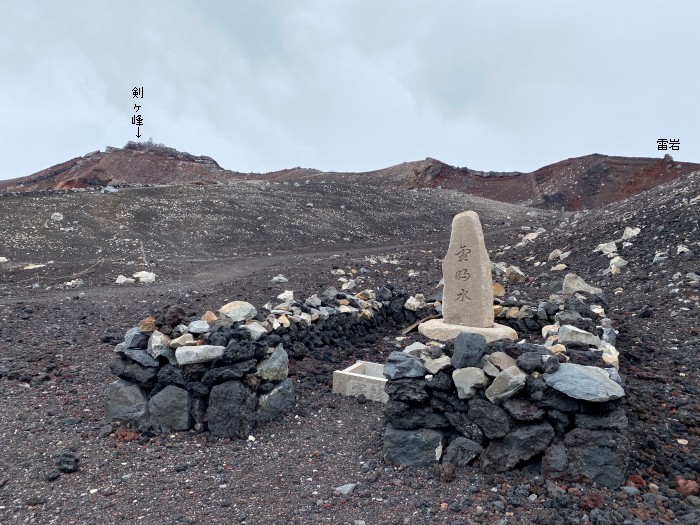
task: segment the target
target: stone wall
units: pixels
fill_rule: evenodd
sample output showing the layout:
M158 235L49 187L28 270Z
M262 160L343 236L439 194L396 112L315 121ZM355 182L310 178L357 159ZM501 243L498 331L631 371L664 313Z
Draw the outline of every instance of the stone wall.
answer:
M295 300L292 291L283 292L278 298L282 303L265 305L260 312L250 303L236 300L221 307L218 315L208 312L200 316L187 315L181 307L171 306L153 317L149 316L127 332L123 341L114 348L116 356L109 368L119 379L107 387L107 418L134 425L147 432L169 432L193 429L200 431L208 430L216 436L246 438L255 426L279 418L295 406L294 383L287 377L289 358L299 360L314 352L331 348L347 348L361 344L381 326L404 326L435 312L435 304L382 287L353 294L330 287L320 295L315 294L302 301Z
M617 352L613 346L615 335L600 305L588 305L584 300L592 297L582 294L553 300L551 312L557 323L542 327L544 345L501 340L488 344L481 335L463 334L445 345L434 343L391 353L385 365L386 391L390 398L386 406L385 459L391 463L425 467L439 462L448 468L470 466L498 472L533 463L546 477L617 487L623 484L628 454L627 419L622 406L625 394L623 383L617 369Z

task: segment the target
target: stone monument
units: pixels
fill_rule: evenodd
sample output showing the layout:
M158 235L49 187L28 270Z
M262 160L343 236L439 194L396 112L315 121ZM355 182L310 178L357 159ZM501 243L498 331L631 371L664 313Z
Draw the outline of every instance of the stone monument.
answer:
M473 211L466 211L453 217L451 236L448 251L442 263L444 284L442 319L429 320L419 325L419 332L429 338L444 341L452 339L464 332L483 334L488 342L504 338L516 340L518 335L512 328L494 323L493 297L490 260L485 245L482 227L477 213Z

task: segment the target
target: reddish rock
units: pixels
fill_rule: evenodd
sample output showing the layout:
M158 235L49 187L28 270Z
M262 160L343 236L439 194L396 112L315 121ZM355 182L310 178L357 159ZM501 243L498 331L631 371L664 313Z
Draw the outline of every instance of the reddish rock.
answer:
M625 484L626 486L630 486L638 488L641 488L647 485L644 479L640 476L636 474L632 474L634 475L630 475Z
M371 183L379 187L411 189L439 187L509 203L534 205L544 208L574 211L602 206L627 198L700 169L700 164L674 161L671 157L661 158L619 157L594 154L560 161L529 173L513 172L487 172L451 166L433 158L412 162L408 162L366 173L334 173L332 177L351 182ZM95 152L63 162L28 176L0 182L0 191L22 192L84 188L99 189L109 184L115 186L150 185L202 185L234 180L260 180L287 181L327 177L328 173L312 169L295 168L262 174L247 174L223 169L210 157L196 156L157 144L129 142L124 148L108 147L105 152Z
M676 478L677 485L676 490L684 496L698 495L699 491L699 487L697 482L692 480L688 480L680 476Z
M591 493L584 496L579 504L582 509L589 512L594 509L600 509L605 507L605 503L603 497L600 493Z

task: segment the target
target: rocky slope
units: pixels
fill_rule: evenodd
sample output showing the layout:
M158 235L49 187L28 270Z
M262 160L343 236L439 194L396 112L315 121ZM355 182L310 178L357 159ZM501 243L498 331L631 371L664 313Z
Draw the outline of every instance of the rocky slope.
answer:
M86 192L3 196L0 219L8 262L0 263L0 397L5 400L0 416L0 523L152 523L343 524L575 524L694 524L700 521L698 442L700 403L699 283L700 173L696 172L614 204L564 217L521 207L471 199L458 192L438 189L388 192L367 185L308 182L267 185L236 183L221 195L222 185L187 188L137 188L108 195ZM387 284L411 294L437 292L451 214L479 204L491 261L519 266L526 279L513 283L496 274L511 304L536 304L560 288L564 273L572 271L603 290L608 314L619 333L620 369L629 392L624 409L630 425L631 454L624 487L609 488L573 483L549 483L541 480L536 462L523 471L503 473L467 468L448 479L430 468L404 469L384 463L382 456L383 405L331 394L331 373L360 359L383 362L392 351L425 338L413 332L404 339L391 327L343 346L330 345L289 366L300 399L289 417L254 432L254 441L227 440L193 432L154 436L106 425L104 404L114 346L137 321L177 303L193 316L239 298L261 306L288 289L304 298L352 276L360 289ZM115 274L150 268L159 275L152 285L115 285ZM149 266L144 265L139 243L119 243L119 239L142 239ZM606 272L616 255L628 263L617 272ZM597 247L617 240L609 256ZM42 268L22 270L29 261L48 265ZM621 242L627 228L640 231ZM335 489L355 483L349 494ZM272 281L280 273L289 281ZM351 235L360 226L364 235Z
M365 173L322 172L314 169L294 168L264 174L235 172L223 169L210 157L189 155L161 145L129 142L124 148L109 148L104 152L93 152L22 178L0 182L0 192L30 192L79 188L99 189L105 185L134 186L209 184L237 180L253 180L299 182L308 180L341 181L366 184L389 189L400 188L408 189L437 188L448 189L504 202L554 209L577 210L593 208L621 200L682 176L700 168L700 164L676 162L668 155L662 159L619 157L595 154L566 160L543 167L531 173L509 172L486 172L451 166L432 158L398 165Z

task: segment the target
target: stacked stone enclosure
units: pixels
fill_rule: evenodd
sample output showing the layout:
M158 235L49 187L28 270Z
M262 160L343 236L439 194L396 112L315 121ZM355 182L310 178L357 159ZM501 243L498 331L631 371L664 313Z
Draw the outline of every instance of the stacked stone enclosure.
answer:
M119 378L107 388L107 416L109 420L137 426L143 431L153 433L191 430L209 431L216 436L246 438L256 426L282 417L295 406L293 382L288 376L288 359L300 360L311 354L336 348L345 349L376 343L377 330L382 327L400 327L435 313L434 308L424 303L421 308L403 308L409 297L386 286L353 294L330 287L319 296L315 294L304 301L297 301L287 296L282 304L267 307L268 313L260 313L248 303L243 303L243 317L220 314L215 321L205 321L195 314L188 314L178 305L170 306L129 330L123 341L114 348L115 358L109 368ZM174 342L190 335L189 346L174 347Z
M624 482L628 458L627 420L624 410L624 385L617 369L613 330L598 325L592 320L598 318L584 300L605 301L600 297L578 294L559 303L549 303L538 309L542 312L550 311L557 322L547 333L559 333L559 343L553 335L546 345L500 340L489 343L479 334L462 334L442 347L437 345L411 352L392 352L385 365L386 391L390 398L386 406L385 459L391 463L423 467L440 462L453 467L473 467L499 472L528 465L549 479L573 482L594 482L601 485L619 488ZM550 317L542 314L542 319L531 317L530 325ZM604 351L589 342L598 344Z
M499 471L535 463L548 478L590 481L613 486L623 481L628 452L623 397L618 390L606 401L578 399L557 389L551 375L572 365L595 368L606 375L605 388L623 383L616 369L606 362L600 349L576 340L565 342L565 352L553 353L553 347L502 340L489 343L471 338L429 347L416 355L393 351L387 364L410 369L408 377L388 368L385 446L386 461L410 465L449 463L461 468L468 465ZM128 331L123 342L117 345L110 369L119 378L107 388L107 419L139 427L142 432L207 431L219 437L247 438L255 427L280 418L293 409L296 400L292 378L288 378L289 360L300 360L312 354L332 359L336 350L375 345L380 334L397 335L399 329L439 312L439 297L410 296L389 286L352 294L332 288L299 302L287 296L284 303L273 307L268 304L264 314L253 309L243 318L235 320L221 313L217 320L206 321L173 305ZM602 319L602 327L594 320L605 305L604 297L583 293L532 304L512 298L495 301L495 308L520 315L496 315L497 322L510 325L523 336L555 328L579 338L614 342L614 331ZM190 333L192 346L172 348L170 344ZM474 350L480 359L464 357ZM465 381L473 386L464 389Z

